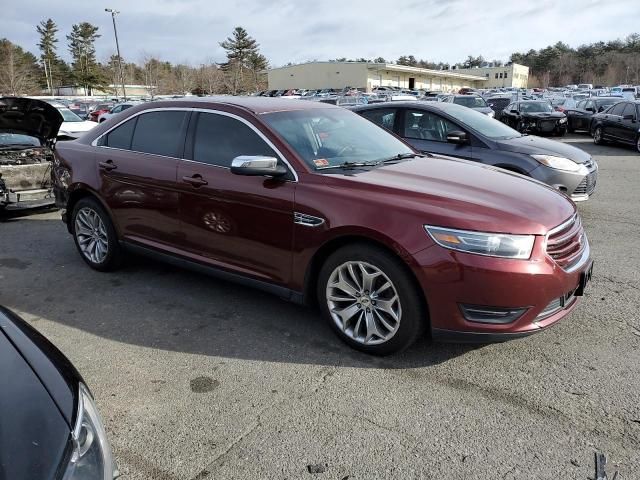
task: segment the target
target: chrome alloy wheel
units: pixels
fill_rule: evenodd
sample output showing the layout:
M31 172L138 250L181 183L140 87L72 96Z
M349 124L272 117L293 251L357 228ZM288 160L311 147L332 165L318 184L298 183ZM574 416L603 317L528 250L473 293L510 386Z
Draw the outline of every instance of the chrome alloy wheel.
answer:
M402 314L400 300L395 287L390 279L378 268L368 263L359 261L345 262L336 268L330 275L326 289L326 297L329 311L335 323L342 332L354 341L366 345L374 345L384 343L391 339L398 330Z
M108 238L106 229L104 224L98 213L90 207L83 207L78 211L75 221L75 234L80 250L85 257L92 262L98 264L104 261L108 253Z

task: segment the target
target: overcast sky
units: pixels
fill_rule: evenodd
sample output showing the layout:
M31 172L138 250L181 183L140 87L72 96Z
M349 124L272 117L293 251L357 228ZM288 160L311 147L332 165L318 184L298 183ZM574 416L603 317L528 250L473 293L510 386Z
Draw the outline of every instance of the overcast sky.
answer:
M41 19L52 18L59 27L59 55L68 60L65 35L69 33L72 24L87 21L99 26L102 36L96 43L99 61L115 52L111 17L103 9L109 7L122 11L117 18L121 52L127 61L140 61L146 53L174 62L184 62L196 65L226 58L218 43L226 38L235 26L243 26L261 44L261 50L273 66L312 60L382 56L392 61L405 54L434 61L458 62L470 55L507 60L511 52L542 48L561 40L573 46L596 41L621 38L640 29L639 0L409 0L403 1L381 0L225 0L62 0L5 0L12 5L4 7L0 19L0 35L35 53L38 39L35 26Z

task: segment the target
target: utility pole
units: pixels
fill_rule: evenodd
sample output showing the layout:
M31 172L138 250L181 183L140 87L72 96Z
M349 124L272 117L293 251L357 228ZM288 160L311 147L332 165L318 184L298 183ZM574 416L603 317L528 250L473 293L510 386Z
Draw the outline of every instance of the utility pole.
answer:
M127 100L125 86L125 82L122 67L122 62L120 52L117 32L115 16L121 12L113 9L105 8L105 12L110 13L112 17L116 46L118 58L118 62L121 82L122 86L123 96L125 101Z

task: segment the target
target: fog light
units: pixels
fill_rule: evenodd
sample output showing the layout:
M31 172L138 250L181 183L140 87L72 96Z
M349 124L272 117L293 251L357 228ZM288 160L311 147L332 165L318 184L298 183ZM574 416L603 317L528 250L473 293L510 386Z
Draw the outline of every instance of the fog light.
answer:
M460 304L460 308L463 315L467 321L478 323L495 324L506 324L514 322L526 312L527 308L515 308L487 307L481 306Z

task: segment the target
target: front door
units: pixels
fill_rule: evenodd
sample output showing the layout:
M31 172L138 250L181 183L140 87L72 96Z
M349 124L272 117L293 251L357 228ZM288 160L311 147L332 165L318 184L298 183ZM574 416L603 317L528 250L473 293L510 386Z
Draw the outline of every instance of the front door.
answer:
M245 155L264 155L279 158L278 154L259 132L246 121L223 112L211 113L195 113L189 129L185 158L178 166L178 180L181 186L180 207L181 229L185 249L198 260L262 280L283 284L288 283L291 272L293 229L293 210L295 187L293 177L277 180L264 177L233 175L229 168L234 157Z
M472 159L472 148L470 144L458 145L447 142L447 133L453 131L464 131L464 129L445 118L432 112L418 109L405 109L399 127L399 135L403 138L418 150L423 152L436 153L467 159Z
M126 121L99 139L95 157L97 172L100 179L100 191L114 217L116 226L124 238L157 247L175 245L179 235L178 209L179 195L176 183L176 172L182 149L189 112L165 110L140 114Z

